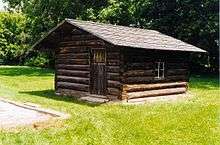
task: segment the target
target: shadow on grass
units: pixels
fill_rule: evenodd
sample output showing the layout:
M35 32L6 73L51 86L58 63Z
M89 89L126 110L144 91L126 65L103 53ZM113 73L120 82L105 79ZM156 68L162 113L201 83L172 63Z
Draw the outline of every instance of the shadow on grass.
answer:
M219 76L215 75L192 75L192 77L190 79L190 87L193 88L203 89L212 90L219 89Z
M76 98L69 96L60 96L56 95L54 90L50 89L51 90L34 91L30 91L18 92L21 93L31 95L33 95L46 98L49 99L51 99L61 101L74 103L82 105L86 105L92 107L98 106L101 104L97 103L90 103L83 101L77 100Z
M46 69L45 67L45 69L34 67L18 66L1 66L0 69L0 75L5 76L22 76L20 75L25 76L53 76L53 72L55 72L51 69Z

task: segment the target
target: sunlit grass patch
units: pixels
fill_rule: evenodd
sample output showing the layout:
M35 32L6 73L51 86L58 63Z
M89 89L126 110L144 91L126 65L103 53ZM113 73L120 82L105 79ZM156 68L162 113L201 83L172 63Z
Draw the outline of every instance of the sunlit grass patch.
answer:
M13 131L8 131L0 132L0 144L14 145L15 144L67 144L94 144L113 145L122 144L120 145L135 144L139 145L146 144L165 144L163 145L172 144L180 145L191 144L203 144L212 145L220 143L220 115L219 86L217 77L209 76L193 76L190 80L190 91L193 95L192 99L175 103L165 102L141 105L103 104L105 105L91 104L78 101L70 97L58 96L54 94L53 70L18 66L0 66L0 95L9 99L24 102L28 101L34 103L53 109L71 114L71 118L63 122L58 126L49 126L43 129L38 129L27 127L20 129L19 132Z

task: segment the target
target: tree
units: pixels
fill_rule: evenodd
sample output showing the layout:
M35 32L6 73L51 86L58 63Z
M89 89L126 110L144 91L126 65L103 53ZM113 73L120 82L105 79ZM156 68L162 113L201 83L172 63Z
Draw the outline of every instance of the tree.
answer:
M100 1L94 0L62 0L57 1L51 0L34 0L30 2L29 0L6 0L9 4L9 10L12 9L12 10L16 9L18 11L22 11L29 19L30 30L32 35L32 38L31 43L34 43L40 37L48 31L53 27L66 18L71 18L75 19L78 18L86 20L96 19L93 16L97 15L100 10L101 9L105 6L107 5L107 0L98 0Z
M31 27L30 29L32 36L32 43L59 22L65 18L70 18L88 20L99 21L109 23L143 28L154 29L199 47L208 51L209 58L209 62L207 61L207 57L196 57L195 62L204 66L208 63L210 67L217 71L219 67L219 56L218 58L219 48L217 44L218 40L219 27L218 18L219 17L218 10L218 0L143 0L86 0L88 1L80 0L58 0L60 1L48 0L43 1L39 0L28 1L30 0L4 0L10 3L8 7L19 10L26 14L30 21L29 22Z
M24 16L20 14L14 13L13 14L5 12L0 12L0 58L3 59L4 62L17 63L21 55L22 55L27 51L28 47L27 41L29 36L27 35L26 28L26 20Z

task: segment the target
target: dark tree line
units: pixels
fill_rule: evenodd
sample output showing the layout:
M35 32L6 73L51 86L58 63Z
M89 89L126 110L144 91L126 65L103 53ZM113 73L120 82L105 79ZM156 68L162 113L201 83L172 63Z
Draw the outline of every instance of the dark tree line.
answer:
M219 65L219 45L218 47L219 39L218 35L219 33L219 4L217 0L85 0L61 0L57 1L53 0L6 0L9 4L9 10L13 10L21 11L27 18L27 24L30 34L31 32L30 44L32 44L50 29L65 18L69 18L86 20L90 20L136 27L159 30L161 32L179 39L199 47L208 51L208 55L194 56L194 62L201 66L205 66L214 71L218 71Z

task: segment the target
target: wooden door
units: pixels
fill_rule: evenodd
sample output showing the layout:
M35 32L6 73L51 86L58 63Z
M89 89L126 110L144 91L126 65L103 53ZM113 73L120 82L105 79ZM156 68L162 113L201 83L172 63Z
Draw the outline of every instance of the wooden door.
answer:
M90 87L90 91L92 94L105 95L106 93L106 61L106 57L105 50L103 49L93 49L91 53L91 70Z

